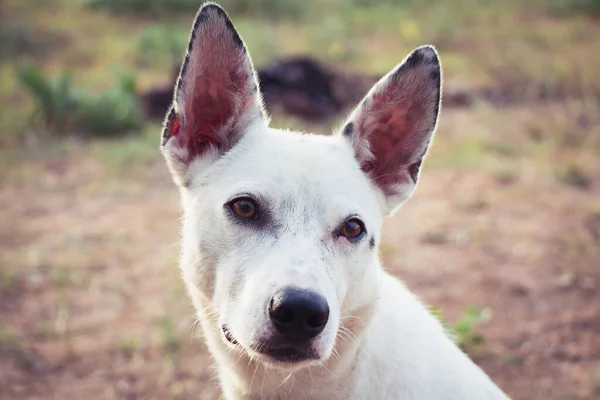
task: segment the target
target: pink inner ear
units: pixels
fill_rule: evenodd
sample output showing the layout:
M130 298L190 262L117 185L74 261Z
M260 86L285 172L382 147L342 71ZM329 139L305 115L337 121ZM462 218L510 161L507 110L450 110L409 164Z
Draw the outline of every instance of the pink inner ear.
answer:
M188 154L192 157L202 154L208 146L214 146L220 149L227 148L237 132L223 131L223 129L231 119L239 119L250 107L252 100L246 88L248 80L252 77L245 74L230 72L230 68L238 71L242 66L239 61L234 64L230 64L226 69L218 68L212 68L199 77L193 87L193 92L185 102L186 130L185 145L188 150ZM208 58L205 62L209 65L212 61ZM241 102L236 110L236 101ZM235 129L235 124L226 128Z
M365 135L361 139L368 140L370 151L374 157L361 161L361 169L370 175L372 180L383 190L386 195L392 195L394 185L408 183L408 177L404 172L403 166L412 163L410 159L413 151L421 146L419 135L412 134L414 126L410 118L411 106L411 101L405 98L397 99L392 88L388 88L383 92L375 95L368 106L369 110L357 121L358 134Z
M256 103L254 76L250 61L243 44L234 38L235 34L222 18L215 14L198 26L195 36L195 41L189 53L184 70L179 83L177 101L181 107L178 122L173 121L170 135L178 138L177 145L186 148L189 160L201 155L211 146L221 151L229 150L242 135L240 124Z
M412 192L418 178L419 168L435 130L441 93L441 72L437 54L432 47L423 47L416 50L399 66L379 81L352 115L351 119L344 129L343 135L350 140L361 168L369 177L371 181L396 202L407 198Z

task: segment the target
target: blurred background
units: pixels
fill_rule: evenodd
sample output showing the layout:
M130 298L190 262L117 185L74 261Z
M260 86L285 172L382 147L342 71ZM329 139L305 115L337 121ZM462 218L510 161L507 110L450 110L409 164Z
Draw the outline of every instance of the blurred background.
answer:
M466 351L514 399L600 399L600 1L596 0L252 0L222 0L253 55L273 125L330 134L373 82L419 45L431 43L440 51L445 77L441 122L416 195L385 226L381 255L387 267L434 309ZM180 215L178 194L159 155L160 122L170 99L175 72L181 61L199 0L0 0L0 399L217 399L218 389L177 268Z

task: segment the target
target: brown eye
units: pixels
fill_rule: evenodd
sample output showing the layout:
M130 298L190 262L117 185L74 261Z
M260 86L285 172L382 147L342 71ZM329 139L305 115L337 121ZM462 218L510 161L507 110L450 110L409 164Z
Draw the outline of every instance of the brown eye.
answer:
M257 213L256 207L254 202L250 199L240 199L233 202L230 207L235 214L242 218L247 219L252 219L256 217Z
M363 222L355 218L353 218L346 221L342 226L340 231L340 235L345 237L349 239L354 239L361 235L364 230Z

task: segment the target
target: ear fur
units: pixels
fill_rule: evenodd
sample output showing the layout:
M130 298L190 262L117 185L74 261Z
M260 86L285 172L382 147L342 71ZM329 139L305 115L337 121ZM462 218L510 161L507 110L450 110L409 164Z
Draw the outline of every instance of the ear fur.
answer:
M428 149L436 128L441 101L441 85L442 79L441 68L437 52L432 46L424 46L415 50L398 66L376 83L347 121L341 133L351 144L360 167L378 189L384 195L389 213L393 213L397 207L413 193L418 180L420 167Z

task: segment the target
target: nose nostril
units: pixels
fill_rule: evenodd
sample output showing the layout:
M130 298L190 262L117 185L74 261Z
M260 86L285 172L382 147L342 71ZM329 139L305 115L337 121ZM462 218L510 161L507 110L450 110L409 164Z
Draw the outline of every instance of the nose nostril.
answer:
M326 323L327 322L327 318L326 314L317 314L319 315L314 315L309 317L306 322L306 327L313 330L321 329Z
M295 319L294 312L290 310L286 310L280 308L273 313L273 318L275 318L276 319L278 323L287 325L293 323Z

